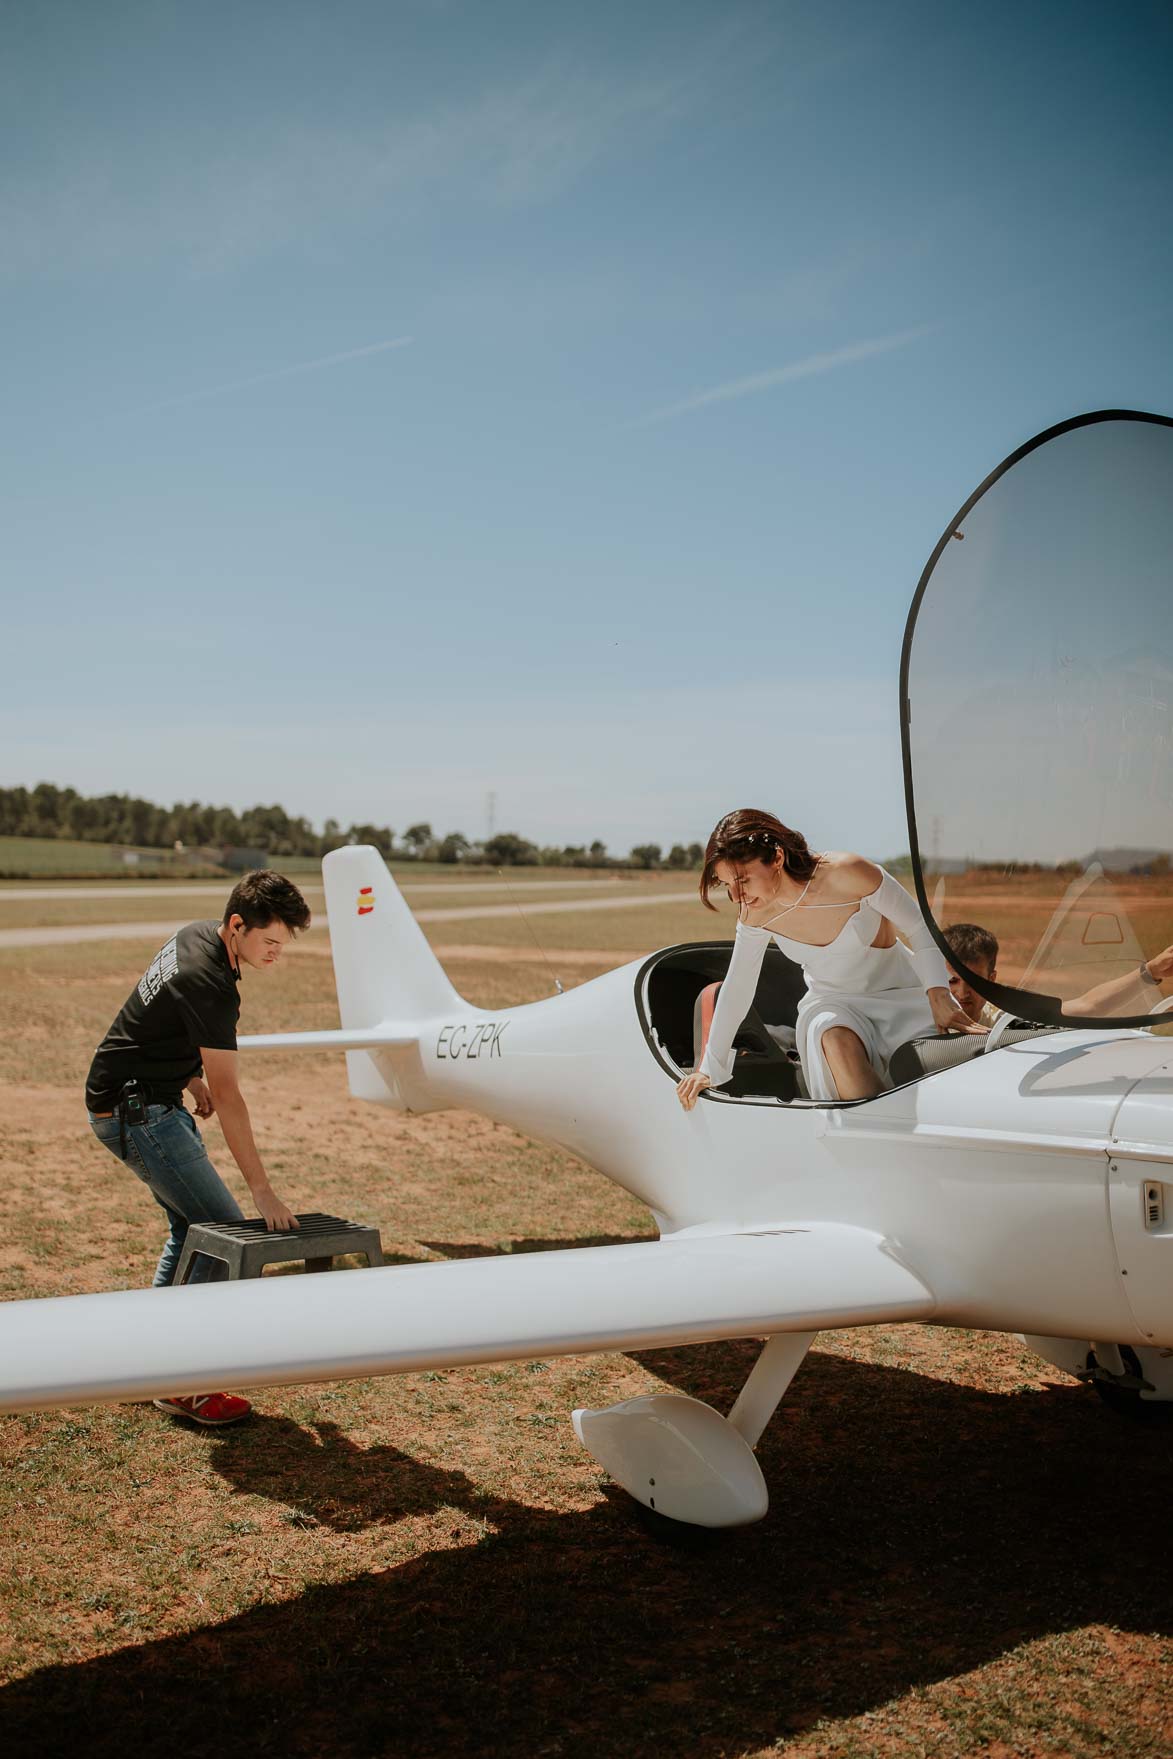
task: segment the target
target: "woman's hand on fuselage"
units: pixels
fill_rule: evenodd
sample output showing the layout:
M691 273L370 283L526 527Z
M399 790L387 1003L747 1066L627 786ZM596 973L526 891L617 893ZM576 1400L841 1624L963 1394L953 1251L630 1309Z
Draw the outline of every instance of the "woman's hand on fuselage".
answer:
M936 1028L941 1033L953 1032L984 1035L989 1029L975 1023L961 1010L947 987L933 987L926 992Z
M710 1077L697 1070L683 1077L676 1089L677 1095L684 1110L689 1111L693 1108L700 1093L711 1085Z

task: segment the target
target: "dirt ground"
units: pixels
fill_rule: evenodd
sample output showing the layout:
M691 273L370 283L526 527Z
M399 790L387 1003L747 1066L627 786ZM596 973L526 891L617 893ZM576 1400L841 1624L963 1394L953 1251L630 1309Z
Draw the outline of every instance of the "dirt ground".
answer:
M573 1438L569 1409L674 1387L728 1409L756 1353L754 1342L257 1391L254 1420L221 1436L193 1430L146 1406L97 1407L0 1420L0 1745L8 1755L121 1754L155 1739L183 1754L424 1755L786 1755L788 1759L1154 1757L1173 1753L1173 1541L1167 1519L1173 1430L1131 1425L1009 1339L915 1326L822 1334L759 1448L772 1508L759 1526L688 1548L653 1537ZM244 1071L253 1114L276 1186L292 1203L378 1223L390 1263L646 1238L650 1219L638 1204L581 1163L465 1113L405 1119L349 1100L342 1062L263 1054ZM126 942L2 952L0 966L0 1295L8 1299L147 1284L162 1237L153 1202L86 1133L80 1086L92 1047L155 948ZM312 942L245 991L243 1027L256 1031L337 1024L330 962ZM473 923L442 942L454 983L489 1008L550 993L547 965L531 944L478 946ZM569 984L673 937L647 910L597 919L596 944L547 948ZM717 939L730 924L700 915L700 932Z

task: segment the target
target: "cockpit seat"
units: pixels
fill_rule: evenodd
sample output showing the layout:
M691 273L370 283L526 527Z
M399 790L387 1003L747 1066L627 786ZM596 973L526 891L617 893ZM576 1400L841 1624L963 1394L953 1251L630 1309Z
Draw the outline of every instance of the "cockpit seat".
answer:
M893 1087L899 1087L970 1060L982 1051L986 1042L984 1036L964 1034L942 1034L915 1038L900 1045L889 1060L889 1078ZM1054 1028L1024 1023L1006 1029L996 1048L1011 1045L1053 1030Z
M696 996L693 1011L693 1068L698 1068L705 1052L717 999L721 986L720 982L712 982L703 987Z
M774 1059L780 1053L784 1056L796 1041L793 1029L782 1027L770 1029L755 1008L751 1006L740 1026L734 1040L735 1049ZM705 1053L721 982L712 982L702 988L696 998L693 1011L693 1029L694 1067L698 1067Z
M737 1054L733 1077L727 1090L730 1096L770 1095L783 1099L806 1097L806 1092L792 1026L768 1026L754 1006L748 1011L733 1040ZM693 1068L699 1067L707 1045L714 1011L721 986L720 982L711 982L703 987L696 996L693 1009Z

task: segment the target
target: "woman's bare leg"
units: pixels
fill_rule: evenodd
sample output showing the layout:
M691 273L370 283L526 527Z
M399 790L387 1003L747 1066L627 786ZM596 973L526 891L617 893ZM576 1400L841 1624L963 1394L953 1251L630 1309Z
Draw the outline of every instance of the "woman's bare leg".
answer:
M848 1027L837 1026L828 1028L821 1034L820 1047L840 1098L846 1100L873 1097L883 1090L882 1082L870 1061L863 1043L857 1034Z

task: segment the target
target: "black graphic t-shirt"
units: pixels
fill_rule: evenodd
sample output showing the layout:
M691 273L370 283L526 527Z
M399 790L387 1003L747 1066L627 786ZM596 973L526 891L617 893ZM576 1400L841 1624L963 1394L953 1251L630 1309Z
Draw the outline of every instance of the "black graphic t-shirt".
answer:
M180 1103L185 1082L201 1071L200 1048L235 1050L239 1003L238 980L214 920L186 925L161 949L128 998L95 1053L86 1083L86 1104L91 1112L113 1111L125 1081L136 1076L152 1103Z

